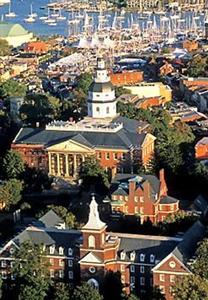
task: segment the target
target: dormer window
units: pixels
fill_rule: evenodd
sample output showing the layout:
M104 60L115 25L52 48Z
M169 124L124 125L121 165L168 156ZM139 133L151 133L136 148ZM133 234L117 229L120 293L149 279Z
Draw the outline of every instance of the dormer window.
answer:
M55 250L55 246L53 245L51 246L50 246L49 250L50 254L54 254Z
M121 260L124 260L126 256L126 255L125 251L122 251L121 254Z
M73 255L73 251L72 248L68 248L68 255L71 256Z
M134 250L133 252L130 253L130 260L132 261L136 260L135 259L136 254Z
M144 254L140 254L140 261L143 262L144 262L145 258L145 255Z
M59 255L63 255L64 253L64 248L63 247L59 247Z
M155 257L152 253L150 256L150 262L153 263L154 263L155 259Z

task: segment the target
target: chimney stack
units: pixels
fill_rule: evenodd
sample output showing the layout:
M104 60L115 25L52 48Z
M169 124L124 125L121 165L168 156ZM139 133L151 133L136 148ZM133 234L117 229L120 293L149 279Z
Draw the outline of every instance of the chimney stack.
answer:
M165 179L165 174L164 169L161 169L159 173L160 187L160 196L166 196L167 194L168 189L167 186Z

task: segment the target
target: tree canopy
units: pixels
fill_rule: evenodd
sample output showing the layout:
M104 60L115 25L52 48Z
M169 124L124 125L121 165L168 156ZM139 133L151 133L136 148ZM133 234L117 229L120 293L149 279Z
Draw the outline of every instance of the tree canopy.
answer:
M8 79L8 80L1 83L0 86L0 93L4 98L11 97L24 97L26 94L27 88L24 84L20 83L17 81L13 79Z
M188 65L187 71L188 75L194 77L207 76L208 69L207 64L208 60L207 56L203 56L199 54L197 54L191 59Z
M77 79L77 89L81 90L86 96L88 92L90 86L93 81L92 74L88 73L84 73L80 75Z
M75 288L72 296L72 300L100 300L104 299L102 297L96 289L87 283L83 283L82 285L78 286Z
M0 56L5 56L10 55L11 49L11 47L5 39L0 39Z
M63 219L66 224L67 227L71 229L76 227L76 218L74 214L72 212L68 211L68 209L62 206L49 205L48 208L54 210L57 214L59 216Z
M19 178L22 173L24 172L25 168L25 167L24 163L19 153L13 150L8 150L10 151L7 151L5 156L3 159L2 165L4 174L7 179L15 178Z
M21 193L23 189L23 185L22 182L16 179L10 179L10 180L3 182L0 186L0 201L5 204L5 209L8 210L13 206L17 205L18 203L21 199Z

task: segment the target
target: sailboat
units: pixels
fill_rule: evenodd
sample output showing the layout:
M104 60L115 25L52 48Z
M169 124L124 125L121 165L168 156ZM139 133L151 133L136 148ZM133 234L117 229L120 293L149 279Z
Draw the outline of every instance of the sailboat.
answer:
M59 16L58 14L57 20L62 21L62 20L66 20L66 17L64 16L62 16L61 12L61 8L59 11Z
M34 23L36 21L35 16L37 16L37 14L33 13L32 8L32 3L31 6L31 11L29 15L28 13L28 17L23 20L27 23Z
M5 13L5 17L9 18L13 18L17 16L16 15L14 11L13 13L11 10L11 2L9 5L9 11L6 15Z
M31 11L29 15L28 14L29 17L36 18L37 17L37 13L34 13L33 10L32 3L31 6Z

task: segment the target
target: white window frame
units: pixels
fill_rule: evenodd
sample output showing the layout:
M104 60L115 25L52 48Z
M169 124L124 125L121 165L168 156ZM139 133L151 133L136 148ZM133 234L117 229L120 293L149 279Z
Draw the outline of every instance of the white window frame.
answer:
M55 246L50 246L49 250L50 254L54 254L55 250Z
M145 267L144 266L140 266L140 273L143 274L145 273Z
M140 261L143 262L145 261L145 254L140 254Z
M52 258L50 258L49 263L50 261L50 265L54 265L54 259Z
M59 247L59 255L63 255L64 253L64 248L63 247Z
M159 278L160 282L164 282L165 280L165 275L163 274L159 274Z
M155 258L154 254L151 254L150 257L150 263L154 263L155 262Z
M68 271L68 277L69 279L73 279L74 278L73 273L72 271Z
M6 268L7 267L7 263L6 260L1 260L1 266L2 268Z
M130 265L130 270L133 274L135 271L135 265Z
M143 286L145 285L145 277L140 277L140 285Z
M6 271L2 271L1 273L2 279L7 279L7 272Z
M59 278L64 278L64 270L59 270Z
M120 267L121 272L124 272L125 270L125 265L121 264Z
M68 267L73 267L73 260L68 260Z
M60 267L64 267L65 263L63 259L59 259L59 265Z
M71 256L73 255L73 249L72 248L68 248L68 255Z
M50 277L53 278L55 277L55 274L54 269L50 269Z

